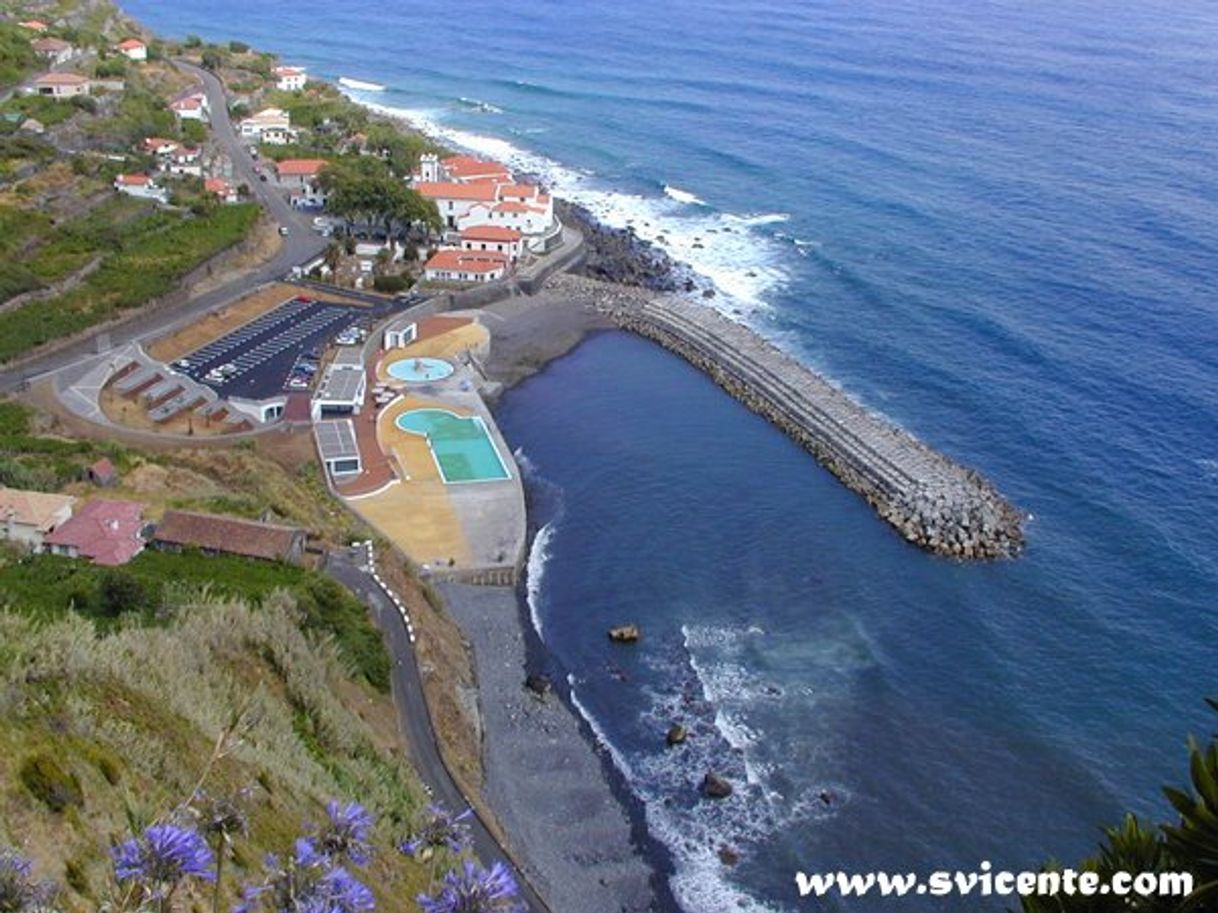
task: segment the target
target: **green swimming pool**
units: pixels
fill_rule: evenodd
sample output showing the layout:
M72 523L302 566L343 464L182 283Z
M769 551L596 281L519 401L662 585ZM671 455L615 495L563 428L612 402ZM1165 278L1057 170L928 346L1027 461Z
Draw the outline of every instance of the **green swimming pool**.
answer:
M417 409L402 414L394 422L399 429L426 438L444 482L448 484L509 479L511 475L500 455L482 419L476 416L465 418L441 409Z

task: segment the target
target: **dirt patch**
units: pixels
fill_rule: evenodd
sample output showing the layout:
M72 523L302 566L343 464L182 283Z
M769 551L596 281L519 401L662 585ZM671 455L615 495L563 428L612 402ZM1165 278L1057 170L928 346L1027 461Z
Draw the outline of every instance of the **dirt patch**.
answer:
M264 217L259 219L250 235L242 245L238 254L232 260L224 262L223 267L191 286L191 296L198 296L238 280L259 268L276 256L280 251L283 243L276 227L269 219Z

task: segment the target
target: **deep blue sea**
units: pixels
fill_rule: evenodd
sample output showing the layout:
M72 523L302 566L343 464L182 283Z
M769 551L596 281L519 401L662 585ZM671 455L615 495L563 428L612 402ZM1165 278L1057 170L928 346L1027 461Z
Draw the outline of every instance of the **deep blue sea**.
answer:
M446 137L536 172L614 225L632 225L714 280L722 294L715 300L932 444L983 471L1033 516L1027 554L1015 562L962 566L911 549L796 447L680 361L632 336L602 334L505 397L499 419L529 472L542 529L532 557L532 609L553 662L646 808L648 829L673 855L672 890L689 913L814 909L794 896L794 870L1034 867L1047 857L1076 860L1124 810L1166 816L1159 785L1185 779L1185 737L1216 728L1201 698L1218 692L1218 6L1206 0L1161 3L1025 0L704 0L498 3L128 0L131 11L165 33L244 38L326 77L366 79L388 87L359 99L408 112ZM735 797L718 805L696 798L698 779L713 764L738 783ZM997 910L1008 904L954 900L888 902L894 909ZM628 620L644 627L637 649L612 649L604 629ZM663 730L680 718L694 731L685 749L665 751ZM742 853L735 868L718 860L723 843Z

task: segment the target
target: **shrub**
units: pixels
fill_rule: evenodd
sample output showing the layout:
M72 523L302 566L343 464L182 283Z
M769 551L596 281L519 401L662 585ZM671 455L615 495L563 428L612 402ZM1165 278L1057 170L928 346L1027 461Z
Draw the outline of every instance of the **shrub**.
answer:
M125 612L141 610L147 608L151 602L151 595L148 587L142 580L129 572L121 569L111 569L104 572L98 584L98 609L106 617L113 618Z
M19 774L22 783L30 794L56 813L61 813L69 807L82 805L83 797L79 781L75 775L69 771L64 770L51 754L43 752L28 758L22 763Z
M373 285L374 289L381 292L390 293L396 293L401 292L409 288L410 284L406 276L398 275L379 275L374 278Z

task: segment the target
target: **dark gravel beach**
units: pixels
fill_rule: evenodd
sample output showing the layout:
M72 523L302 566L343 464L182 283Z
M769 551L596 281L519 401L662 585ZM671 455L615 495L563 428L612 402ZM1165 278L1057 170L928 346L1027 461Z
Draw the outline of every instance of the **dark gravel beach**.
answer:
M552 690L542 698L525 687L527 655L524 621L516 590L443 583L439 587L451 612L469 639L474 651L484 733L485 797L494 809L529 877L557 913L612 911L631 913L669 909L658 895L655 876L636 843L632 822L610 787L603 762L590 743L576 714Z

